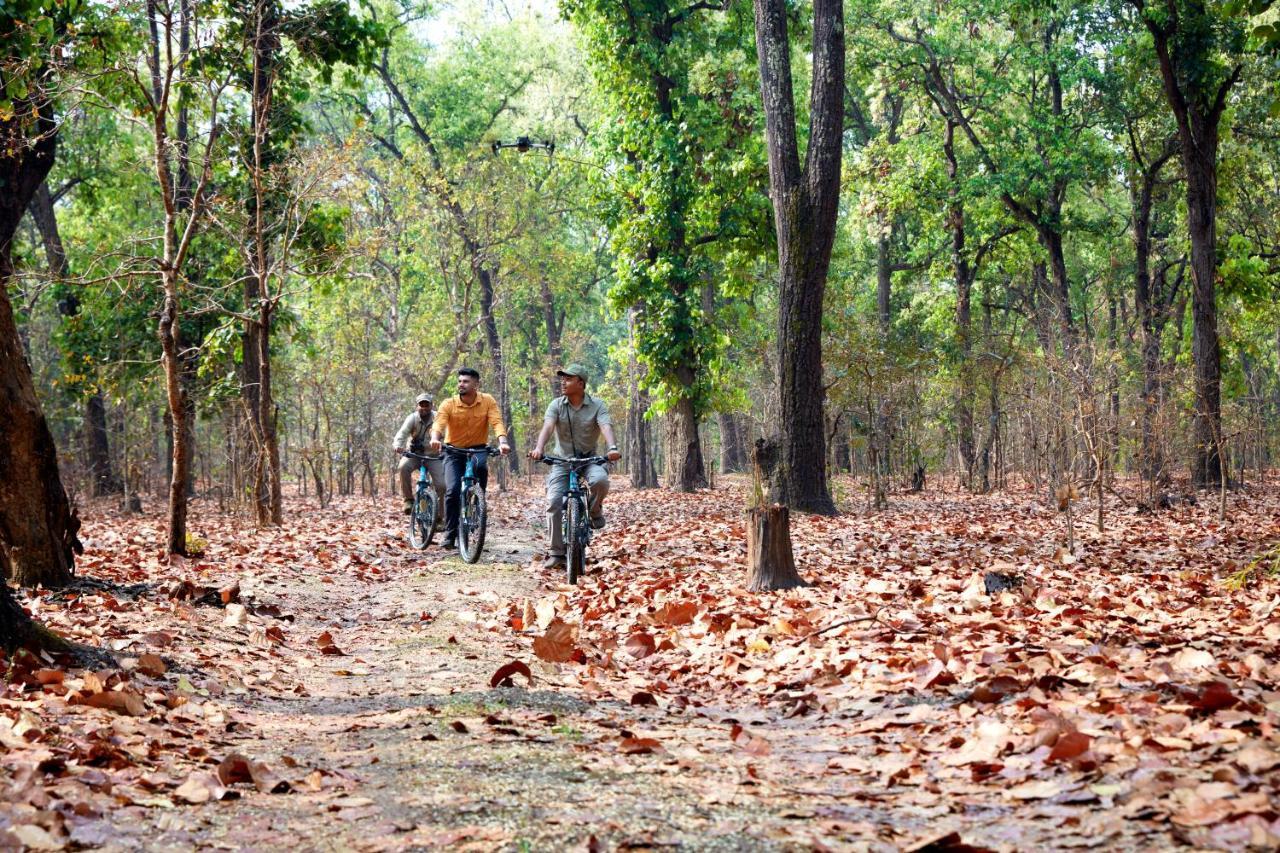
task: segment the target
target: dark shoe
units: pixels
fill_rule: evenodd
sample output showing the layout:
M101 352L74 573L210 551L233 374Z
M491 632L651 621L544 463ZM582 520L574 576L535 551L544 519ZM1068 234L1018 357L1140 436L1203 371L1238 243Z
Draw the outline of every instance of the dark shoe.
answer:
M563 555L556 555L552 554L545 557L544 567L549 568L564 568L566 565L566 557Z
M456 548L456 537L445 537L440 544L442 549L451 550Z
M590 518L590 526L594 529L598 530L604 528L606 523L605 516L602 514Z

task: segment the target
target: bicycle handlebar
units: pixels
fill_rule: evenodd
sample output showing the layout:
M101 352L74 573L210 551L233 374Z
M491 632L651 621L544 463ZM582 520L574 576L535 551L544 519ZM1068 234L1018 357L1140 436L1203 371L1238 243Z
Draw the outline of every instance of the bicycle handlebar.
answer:
M402 450L399 454L409 457L425 461L431 461L440 460L442 457L438 455L434 456L421 454L406 450Z
M457 454L478 455L482 454L495 455L502 453L500 449L492 446L488 446L474 449L457 447L449 444L442 444L443 451Z
M560 464L565 464L571 466L584 466L588 464L598 464L602 465L610 462L607 457L597 456L577 458L567 458L548 455L544 455L538 460L547 465Z

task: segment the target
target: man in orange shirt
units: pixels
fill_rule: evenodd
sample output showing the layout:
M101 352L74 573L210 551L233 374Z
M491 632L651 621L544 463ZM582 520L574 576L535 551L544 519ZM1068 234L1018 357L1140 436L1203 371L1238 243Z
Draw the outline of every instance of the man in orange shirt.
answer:
M479 372L472 368L464 367L457 372L458 395L444 401L438 410L432 429L430 448L433 453L440 452L443 443L466 449L483 448L487 443L490 427L498 437L500 451L505 457L510 451L506 429L497 402L492 396L479 391ZM459 524L460 510L461 482L466 466L466 455L445 453L444 462L446 482L445 503L445 534L440 546L450 550L455 547ZM487 455L475 455L473 465L481 488L487 487Z

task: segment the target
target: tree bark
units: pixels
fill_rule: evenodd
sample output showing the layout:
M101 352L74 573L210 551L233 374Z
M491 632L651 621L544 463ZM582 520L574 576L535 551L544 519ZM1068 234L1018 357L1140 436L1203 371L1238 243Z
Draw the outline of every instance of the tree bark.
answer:
M36 395L29 364L23 350L7 290L13 271L11 253L13 236L34 195L52 167L56 152L57 129L51 104L30 105L18 102L14 117L0 121L0 220L0 423L4 423L4 441L0 443L0 578L9 577L22 586L60 586L72 576L74 555L82 550L77 535L80 523L69 502L58 472L56 447Z
M752 453L752 461L756 487L753 504L746 512L747 564L747 588L751 591L767 591L796 588L809 585L798 575L791 545L788 508L771 500L778 494L781 456L777 442L759 439Z
M810 129L804 169L800 164L791 73L786 2L782 0L754 0L755 24L762 97L765 113L770 182L779 257L779 422L782 460L780 475L786 503L800 510L830 515L837 513L827 485L821 327L824 292L834 238L839 192L843 115L845 50L842 0L814 0L813 71L810 99Z
M1193 434L1195 453L1191 474L1195 488L1218 486L1222 478L1221 371L1221 355L1216 312L1216 260L1217 158L1220 139L1220 121L1230 92L1239 79L1244 66L1238 65L1219 81L1203 69L1213 67L1217 60L1209 54L1217 49L1211 37L1201 37L1213 25L1208 8L1193 2L1183 15L1162 13L1157 17L1148 15L1144 0L1131 0L1151 33L1167 101L1175 117L1185 178L1188 234L1191 242L1192 300L1192 354L1195 367Z
M723 473L738 473L746 470L748 463L743 426L740 415L721 411L718 416L718 420L721 438L720 469Z
M629 355L628 366L628 404L625 448L627 468L633 488L644 489L657 487L658 483L654 460L654 451L651 422L646 417L649 407L649 399L641 382L641 369L635 357L635 316L637 309L631 307L628 311Z
M692 492L708 485L703 459L697 419L692 401L686 396L681 396L663 418L665 451L665 464L664 479L667 487L682 492Z

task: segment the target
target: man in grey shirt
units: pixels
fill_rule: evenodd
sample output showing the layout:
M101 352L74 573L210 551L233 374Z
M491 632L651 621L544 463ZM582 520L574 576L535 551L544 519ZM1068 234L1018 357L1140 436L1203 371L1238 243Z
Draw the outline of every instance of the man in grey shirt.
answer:
M583 366L575 363L556 372L560 378L562 395L553 400L546 412L542 429L529 456L535 461L542 458L547 440L555 433L556 447L555 455L568 458L581 458L595 455L598 442L602 434L607 444L607 457L611 462L621 458L614 437L611 420L603 401L585 393L588 373ZM546 483L549 546L548 552L551 565L562 566L565 561L565 547L561 527L562 501L568 489L569 470L564 465L555 465L547 476ZM604 527L603 501L609 490L608 474L601 465L592 465L581 471L591 493L590 514L591 526L597 529Z
M430 427L435 416L432 397L424 393L416 397L416 410L407 417L393 439L393 449L398 455L407 450L419 454L425 454ZM413 476L421 464L421 460L406 456L399 461L398 476L404 505L403 512L408 515L412 510L414 489ZM433 459L426 462L432 483L437 495L437 522L440 518L444 502L445 478L441 460Z

